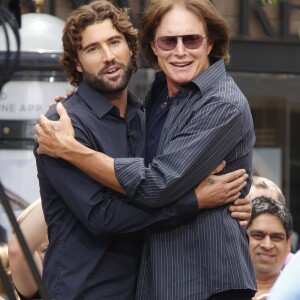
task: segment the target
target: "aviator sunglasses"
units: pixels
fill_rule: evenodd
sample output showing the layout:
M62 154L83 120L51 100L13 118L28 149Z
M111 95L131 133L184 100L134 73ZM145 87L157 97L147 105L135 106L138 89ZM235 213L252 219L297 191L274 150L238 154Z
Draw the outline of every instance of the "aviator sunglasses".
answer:
M169 36L164 36L158 37L155 41L159 48L164 51L169 51L173 50L176 46L178 42L178 39L181 39L185 47L189 49L197 49L202 45L203 41L207 36L204 37L200 35L196 34L189 34L189 35Z

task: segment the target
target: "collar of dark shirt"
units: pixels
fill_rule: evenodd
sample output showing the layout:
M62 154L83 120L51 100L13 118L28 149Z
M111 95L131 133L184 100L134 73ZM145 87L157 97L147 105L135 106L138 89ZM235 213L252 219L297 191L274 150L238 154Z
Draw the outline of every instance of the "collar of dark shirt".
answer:
M84 80L82 80L77 91L78 94L96 114L100 118L111 112L115 115L119 117L119 112L118 108L113 105L110 101L99 92L89 86L89 84ZM130 119L136 114L138 110L142 110L142 101L136 96L132 93L128 91L128 102L126 115L126 119Z

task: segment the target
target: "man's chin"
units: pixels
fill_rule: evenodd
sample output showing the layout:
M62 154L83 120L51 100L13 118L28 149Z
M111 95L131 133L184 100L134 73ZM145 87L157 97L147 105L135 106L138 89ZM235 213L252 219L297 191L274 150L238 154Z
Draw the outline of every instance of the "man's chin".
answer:
M99 92L106 93L117 93L121 92L127 88L127 84L122 83L122 84L114 82L109 82L109 84L103 85L103 87L101 91Z

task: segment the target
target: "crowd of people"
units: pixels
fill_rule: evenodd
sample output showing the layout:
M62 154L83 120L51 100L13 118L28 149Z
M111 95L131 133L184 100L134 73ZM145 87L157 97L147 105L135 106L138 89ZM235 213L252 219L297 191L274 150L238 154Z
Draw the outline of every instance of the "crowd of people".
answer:
M49 109L45 116L40 116L35 127L35 153L41 197L27 208L18 220L30 250L35 260L51 299L170 300L188 299L233 300L265 299L291 256L292 216L284 204L284 197L276 184L260 184L265 178L254 178L252 186L252 153L255 140L254 127L248 102L224 67L229 61L229 32L227 24L212 4L206 0L151 0L141 21L139 36L129 19L128 9L121 9L105 0L98 0L74 10L66 22L62 39L64 50L61 65L76 92ZM11 276L16 292L21 299L38 299L40 295L18 242L13 234L7 252ZM151 66L159 71L143 103L128 90L128 81L138 67L139 47Z

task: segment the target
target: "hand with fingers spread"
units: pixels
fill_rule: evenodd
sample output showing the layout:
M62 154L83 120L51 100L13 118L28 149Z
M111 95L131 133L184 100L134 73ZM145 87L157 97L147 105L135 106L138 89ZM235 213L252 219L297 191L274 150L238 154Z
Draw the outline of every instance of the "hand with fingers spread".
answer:
M227 174L217 176L216 174L220 172L225 166L225 162L222 162L212 173L195 188L195 192L198 200L198 204L199 208L211 208L223 205L237 200L240 195L240 191L246 186L246 181L248 177L244 169L237 170Z
M47 119L44 115L40 115L38 119L38 123L34 127L35 134L35 139L39 146L37 150L38 154L46 154L53 157L62 157L65 152L67 152L68 146L70 146L70 142L74 137L74 130L70 119L66 110L61 103L58 103L56 109L60 117L59 121L51 121Z

